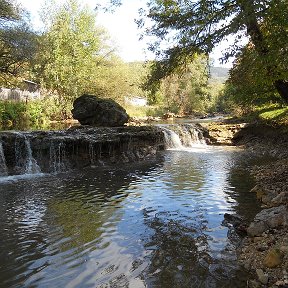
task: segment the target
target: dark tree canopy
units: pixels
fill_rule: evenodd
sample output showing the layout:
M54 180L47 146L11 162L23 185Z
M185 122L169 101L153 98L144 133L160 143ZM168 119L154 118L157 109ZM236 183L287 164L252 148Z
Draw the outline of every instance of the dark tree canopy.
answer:
M193 54L201 52L207 54L211 52L214 47L228 36L234 36L235 41L231 46L229 50L225 52L223 56L227 59L231 56L236 56L240 49L243 45L241 39L244 35L248 37L259 57L266 59L263 63L266 69L267 77L273 79L275 87L283 99L288 103L288 85L287 78L283 78L283 74L278 66L279 58L275 63L275 56L272 63L271 53L278 53L281 49L287 51L288 11L288 7L287 0L170 0L148 0L147 5L147 10L142 12L142 18L137 22L140 26L144 24L146 16L153 22L146 30L145 34L156 37L155 43L151 45L150 49L154 51L160 60L156 63L155 72L160 77L168 75L176 68L186 63ZM280 47L271 47L268 36L274 34L282 39Z

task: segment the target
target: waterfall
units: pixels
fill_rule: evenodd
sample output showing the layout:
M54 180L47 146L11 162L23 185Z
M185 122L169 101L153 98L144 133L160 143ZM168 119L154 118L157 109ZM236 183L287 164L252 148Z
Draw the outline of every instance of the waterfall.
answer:
M165 145L167 149L175 149L179 150L183 149L199 147L203 147L206 146L206 142L201 130L199 127L193 124L170 124L172 125L160 126L164 134L165 140Z
M183 148L183 146L181 142L180 138L178 134L172 130L170 130L167 128L161 127L162 130L164 134L165 140L165 144L166 148L171 149L179 149Z
M50 144L50 167L52 170L52 172L57 173L66 171L67 169L65 162L66 162L65 143L64 144L61 140L60 142L51 141Z
M36 174L41 172L41 170L37 162L34 158L33 156L30 142L27 136L24 134L17 133L16 139L15 142L15 164L16 162L15 169L17 174Z
M0 142L0 176L7 176L8 174L8 168L7 168L5 156L3 148L2 142Z

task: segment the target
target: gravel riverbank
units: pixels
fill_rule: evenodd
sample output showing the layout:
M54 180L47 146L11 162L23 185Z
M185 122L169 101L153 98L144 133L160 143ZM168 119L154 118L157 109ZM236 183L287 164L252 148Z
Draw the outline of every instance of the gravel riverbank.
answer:
M252 275L251 279L247 282L247 287L256 288L267 287L280 288L288 288L288 136L287 127L273 127L262 124L240 124L214 123L205 126L212 139L212 143L241 146L254 153L268 156L273 159L269 165L255 166L251 171L257 185L249 192L256 193L257 198L262 204L262 211L257 214L247 229L247 234L238 250L238 257L240 264L244 266Z

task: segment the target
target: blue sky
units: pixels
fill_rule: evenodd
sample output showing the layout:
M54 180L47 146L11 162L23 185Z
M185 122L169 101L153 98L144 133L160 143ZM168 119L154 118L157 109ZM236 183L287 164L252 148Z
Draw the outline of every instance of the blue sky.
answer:
M121 7L116 9L114 13L107 13L99 12L97 19L97 23L106 28L112 39L118 49L118 53L124 61L131 61L153 59L153 55L146 50L147 46L146 41L139 41L139 35L140 33L134 20L138 17L138 9L145 6L146 0L122 0L123 3ZM45 0L17 0L30 12L31 16L32 22L36 27L40 25L40 21L38 13L45 2ZM217 59L221 57L221 53L229 43L221 43L213 52L212 56L215 60L215 66L222 66ZM81 3L87 4L92 8L96 7L97 3L101 3L103 5L104 0L82 0ZM224 65L230 67L231 63Z

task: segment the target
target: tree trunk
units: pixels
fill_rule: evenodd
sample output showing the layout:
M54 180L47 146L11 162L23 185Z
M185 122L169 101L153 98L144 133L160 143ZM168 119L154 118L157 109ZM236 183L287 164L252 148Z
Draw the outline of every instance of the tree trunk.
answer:
M284 80L276 80L274 83L274 85L281 97L285 102L287 105L288 103L288 82Z
M268 48L265 42L264 36L260 29L257 19L254 7L254 4L252 0L241 0L237 3L239 3L242 11L245 17L245 22L247 29L247 34L250 36L251 40L255 47L255 49L260 57L267 57L269 52ZM274 86L279 94L286 104L288 104L288 82L282 79L278 79L273 81ZM267 62L267 76L272 78L277 79L277 64L273 65L269 65Z

